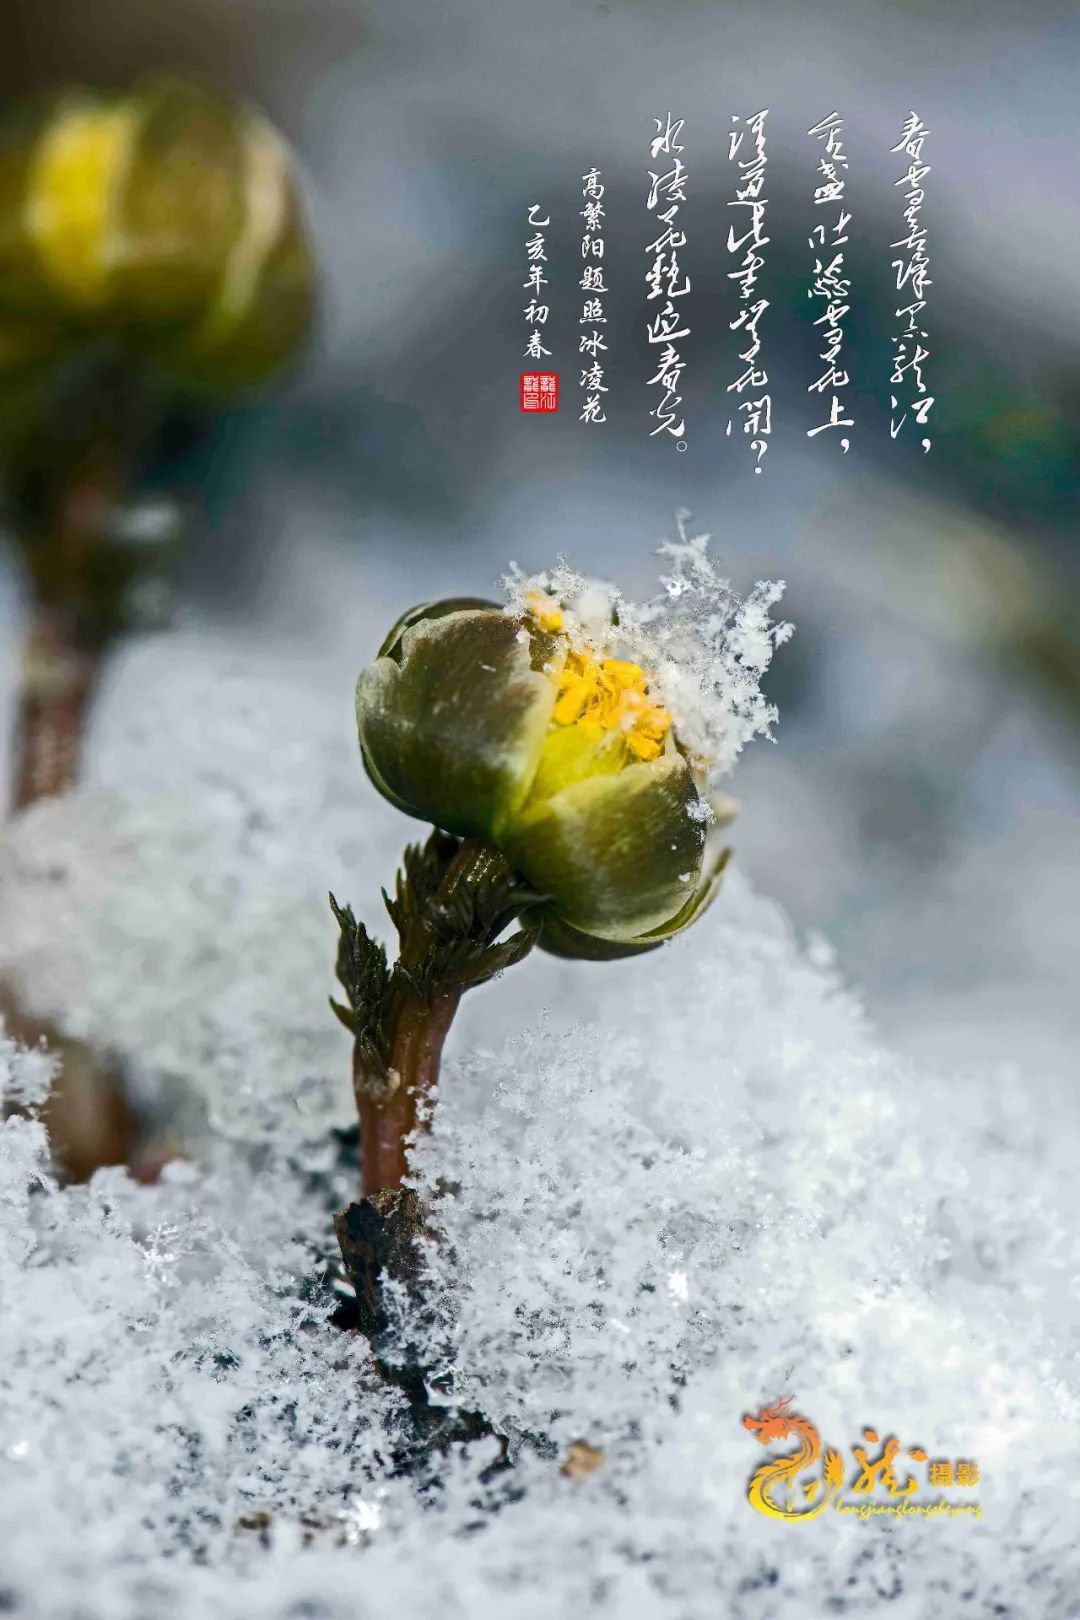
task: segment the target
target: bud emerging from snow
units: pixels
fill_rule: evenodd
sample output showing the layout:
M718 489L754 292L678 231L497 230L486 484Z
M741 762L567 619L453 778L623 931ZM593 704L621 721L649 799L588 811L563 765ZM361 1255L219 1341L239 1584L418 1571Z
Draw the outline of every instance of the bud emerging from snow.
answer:
M560 602L536 592L519 612L474 600L450 600L418 607L401 619L357 684L357 718L364 762L374 784L397 807L458 836L491 841L546 902L540 944L560 954L605 959L652 948L689 925L714 895L724 859L706 861L707 808L703 768L686 753L671 715L641 664L593 649L569 634Z

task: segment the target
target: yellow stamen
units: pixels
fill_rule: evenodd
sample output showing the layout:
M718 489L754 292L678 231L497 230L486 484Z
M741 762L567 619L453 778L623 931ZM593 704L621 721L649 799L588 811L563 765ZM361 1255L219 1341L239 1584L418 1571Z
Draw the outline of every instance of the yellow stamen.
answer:
M563 726L572 725L580 720L589 702L590 694L585 682L578 679L560 679L559 691L552 717L556 723Z
M647 674L641 667L630 661L610 658L598 660L589 653L570 650L558 680L558 692L552 718L557 726L587 724L604 732L619 732L635 759L644 761L655 759L661 753L672 722L669 712L651 696Z
M563 628L563 610L554 598L539 590L534 590L528 595L526 602L529 612L543 631L556 632Z
M639 665L629 661L608 658L604 660L602 665L604 673L620 690L636 689L644 678L644 674Z

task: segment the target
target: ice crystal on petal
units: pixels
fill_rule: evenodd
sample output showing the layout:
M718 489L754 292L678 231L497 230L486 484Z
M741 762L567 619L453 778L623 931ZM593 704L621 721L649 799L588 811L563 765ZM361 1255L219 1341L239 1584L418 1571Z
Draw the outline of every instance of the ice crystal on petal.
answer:
M688 512L677 514L677 538L657 547L665 567L658 594L641 605L628 600L616 586L580 574L563 558L546 570L528 576L515 567L503 582L510 612L530 612L538 598L550 598L562 605L562 626L574 647L596 655L628 658L645 669L661 701L673 713L681 744L706 765L713 783L729 772L745 744L757 735L770 735L778 713L759 687L775 650L794 633L791 623L772 621L771 610L783 594L783 582L758 582L745 598L739 598L709 552L710 535L688 535Z

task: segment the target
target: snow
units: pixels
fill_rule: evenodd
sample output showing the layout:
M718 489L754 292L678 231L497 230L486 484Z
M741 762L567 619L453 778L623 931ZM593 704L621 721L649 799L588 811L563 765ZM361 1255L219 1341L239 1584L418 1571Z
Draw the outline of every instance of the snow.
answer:
M189 631L133 650L114 674L85 787L20 818L0 851L0 976L67 1031L116 1048L151 1106L182 1106L191 1152L151 1187L108 1169L83 1188L56 1185L33 1107L48 1082L48 1057L0 1046L3 1092L23 1108L0 1128L0 1612L52 1620L204 1619L408 1620L572 1615L759 1620L843 1614L1063 1617L1078 1612L1076 1100L1039 1069L937 1070L884 1049L821 940L799 941L781 911L734 872L710 914L667 948L627 964L569 964L536 957L469 999L452 1036L432 1132L416 1151L417 1176L446 1236L430 1253L431 1347L456 1395L510 1435L514 1467L492 1473L494 1440L451 1453L419 1479L391 1468L403 1401L377 1379L365 1344L330 1323L331 1211L350 1198L354 1173L329 1128L350 1119L348 1040L327 1011L334 940L327 888L381 929L379 892L413 830L368 788L356 757L347 675ZM940 1456L978 1459L982 1518L943 1523L823 1518L798 1528L761 1518L744 1495L763 1454L741 1419L787 1392L846 1458L865 1424ZM576 1440L605 1453L588 1478L567 1478L559 1463Z
M660 591L644 604L631 601L615 586L577 572L566 559L531 576L515 568L504 580L509 612L527 613L539 597L562 605L562 627L574 649L629 659L648 672L650 682L673 716L682 746L708 766L708 777L714 785L732 769L745 744L758 735L769 736L778 712L761 691L760 682L776 648L791 638L794 626L786 622L772 623L769 613L784 591L783 582L758 582L744 600L737 595L709 552L710 534L688 535L688 510L677 514L677 539L663 542L656 550L669 571L660 577Z

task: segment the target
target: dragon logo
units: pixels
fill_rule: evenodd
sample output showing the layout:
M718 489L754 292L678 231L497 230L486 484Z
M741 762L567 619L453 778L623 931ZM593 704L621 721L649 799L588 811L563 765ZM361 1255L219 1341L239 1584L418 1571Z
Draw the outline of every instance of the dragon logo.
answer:
M808 1419L790 1410L794 1397L788 1395L763 1408L754 1416L744 1416L744 1426L765 1446L794 1439L795 1449L785 1454L770 1458L756 1469L748 1485L747 1496L752 1506L767 1516L789 1521L813 1519L820 1515L840 1493L844 1479L844 1467L840 1454L831 1447L822 1448L819 1431ZM798 1481L811 1470L815 1470L811 1477Z

